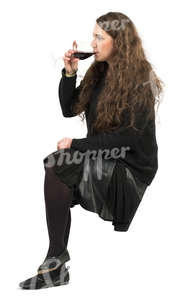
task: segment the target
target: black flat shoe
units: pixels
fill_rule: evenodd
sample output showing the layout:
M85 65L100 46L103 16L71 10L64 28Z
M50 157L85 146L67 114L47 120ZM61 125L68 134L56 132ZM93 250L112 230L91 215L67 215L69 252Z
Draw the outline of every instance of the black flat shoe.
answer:
M32 290L39 289L64 285L68 284L70 279L70 276L68 271L69 267L66 268L65 264L63 264L55 270L41 274L37 274L37 275L26 280L18 284L23 289L28 289Z
M43 263L39 266L38 271L37 269L38 274L43 274L43 273L55 270L65 263L66 262L70 260L70 256L68 251L66 248L63 253L58 256L54 256L46 257L46 258Z

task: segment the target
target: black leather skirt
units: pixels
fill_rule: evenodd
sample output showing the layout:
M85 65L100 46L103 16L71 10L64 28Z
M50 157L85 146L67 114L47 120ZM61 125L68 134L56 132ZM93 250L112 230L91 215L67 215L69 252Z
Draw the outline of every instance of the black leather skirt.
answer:
M67 148L56 151L52 153L44 159L44 167L53 167L56 174L60 179L62 181L70 187L72 191L72 207L79 204L86 210L97 213L103 220L111 221L115 231L127 231L130 225L147 187L147 185L139 181L132 173L130 169L117 159L112 158L108 159L100 157L93 159L93 157L86 157L79 162L74 157L74 153L83 155L82 153L71 148ZM65 159L67 153L68 160Z

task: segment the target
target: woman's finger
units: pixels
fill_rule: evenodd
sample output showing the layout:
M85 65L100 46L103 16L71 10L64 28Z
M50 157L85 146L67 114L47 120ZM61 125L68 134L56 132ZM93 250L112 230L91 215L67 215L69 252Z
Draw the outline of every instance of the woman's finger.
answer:
M72 49L71 49L67 51L69 52L67 53L71 54L75 51Z
M75 39L73 42L73 50L76 50L77 48L77 44Z

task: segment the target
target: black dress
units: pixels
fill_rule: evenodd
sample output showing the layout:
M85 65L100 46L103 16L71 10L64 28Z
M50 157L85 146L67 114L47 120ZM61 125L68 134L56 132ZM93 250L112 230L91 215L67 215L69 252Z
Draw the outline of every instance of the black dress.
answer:
M72 207L79 204L86 210L97 213L102 220L111 221L115 231L127 231L130 225L138 207L148 186L151 182L157 170L157 166L146 182L140 180L137 172L133 172L134 167L130 166L127 160L120 158L107 158L100 156L95 158L91 155L87 156L83 155L84 151L83 142L84 139L74 139L76 143L74 144L72 139L73 147L59 150L52 153L44 159L44 167L53 166L55 172L60 179L72 189ZM72 106L77 100L80 87L75 88L76 78L70 77L65 77L65 67L62 71L62 76L59 87L59 95L62 112L65 117L72 117L77 115L72 110ZM100 90L103 85L103 81L106 73L104 72L102 79L98 84L92 97L90 104L86 112L86 116L88 131L86 142L93 136L91 130L90 125L95 116L95 109L98 97L97 96ZM83 158L80 163L74 159L74 156ZM81 141L81 148L77 146L77 141ZM88 149L93 149L86 143ZM66 154L68 158L66 161ZM157 154L157 148L155 150Z

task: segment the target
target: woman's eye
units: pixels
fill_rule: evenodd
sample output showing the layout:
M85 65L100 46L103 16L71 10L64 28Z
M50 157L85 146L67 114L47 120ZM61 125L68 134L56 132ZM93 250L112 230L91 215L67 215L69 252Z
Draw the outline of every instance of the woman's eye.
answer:
M99 36L97 36L97 39L102 40L103 38ZM94 37L93 37L94 39L96 38Z

